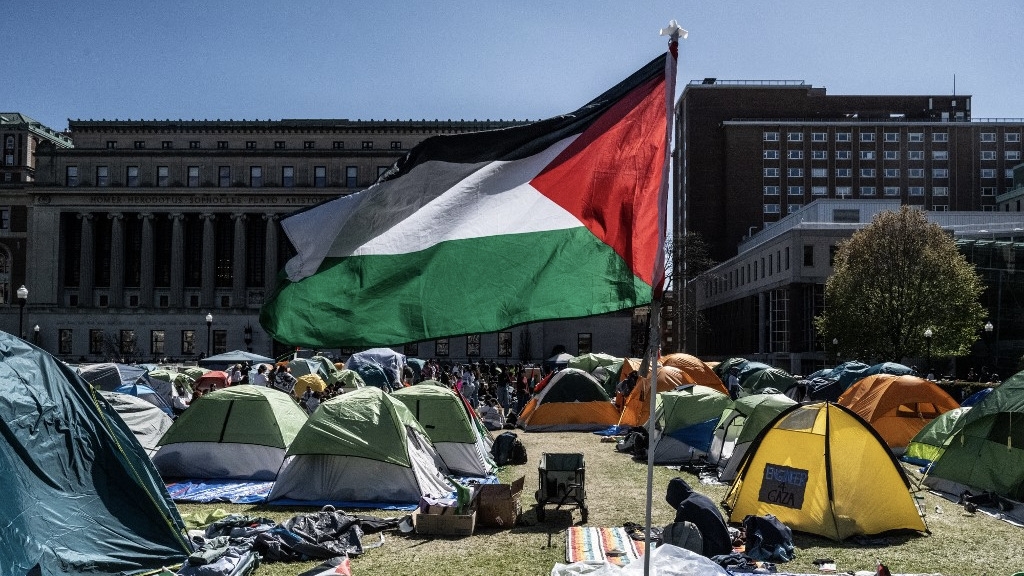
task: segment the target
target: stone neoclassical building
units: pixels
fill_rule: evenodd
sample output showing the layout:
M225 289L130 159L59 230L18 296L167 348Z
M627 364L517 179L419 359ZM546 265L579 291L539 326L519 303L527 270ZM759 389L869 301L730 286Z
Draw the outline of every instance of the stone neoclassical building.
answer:
M288 350L270 339L258 325L259 308L293 249L279 227L280 218L298 209L366 188L413 146L429 136L512 126L518 121L372 121L288 119L282 120L70 120L68 133L36 143L33 178L4 188L3 194L23 199L25 252L8 255L15 264L23 257L23 273L12 275L8 286L26 285L29 291L26 307L8 306L7 330L24 332L58 357L73 361L94 361L115 357L143 361L164 357L185 361L206 354L245 348L275 356ZM521 327L498 333L409 345L404 348L409 355L458 359L542 359L558 344L574 354L593 350L622 355L630 353L632 311L607 316Z

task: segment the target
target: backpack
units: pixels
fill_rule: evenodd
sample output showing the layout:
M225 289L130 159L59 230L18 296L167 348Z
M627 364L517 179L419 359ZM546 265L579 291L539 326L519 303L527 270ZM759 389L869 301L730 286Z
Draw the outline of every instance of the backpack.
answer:
M792 560L795 556L791 529L771 514L763 516L749 515L744 518L743 523L745 534L745 553L750 557L756 560L775 562L787 562Z
M696 525L688 521L674 522L665 526L662 530L661 537L662 544L669 544L680 548L684 548L698 554L703 555L703 538L699 529Z
M528 457L526 449L522 442L517 437L512 446L512 451L511 464L518 465L526 464L528 461Z
M514 447L516 443L522 444L514 432L504 432L496 437L492 446L491 453L496 465L502 466L514 463Z

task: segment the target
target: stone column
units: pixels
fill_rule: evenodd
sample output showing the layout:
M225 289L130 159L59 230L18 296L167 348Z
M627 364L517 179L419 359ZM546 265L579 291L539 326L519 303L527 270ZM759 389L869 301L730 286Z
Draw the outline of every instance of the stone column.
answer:
M277 260L278 251L277 228L278 215L274 214L264 214L263 217L267 223L266 229L265 262L265 277L264 300L270 296L270 292L274 289L279 266Z
M93 248L94 240L92 223L93 215L89 213L80 213L78 216L81 220L80 263L79 296L79 307L94 307L93 292L95 274L94 252Z
M170 297L170 308L181 308L183 304L184 266L184 252L183 223L184 215L181 213L173 213L168 216L172 223Z
M137 215L142 222L140 261L140 307L147 308L154 306L153 294L155 283L154 254L154 246L152 222L153 213L141 213Z
M234 221L234 242L232 258L232 278L233 282L232 301L233 307L243 308L247 305L246 290L246 273L247 263L246 240L246 214L231 214Z
M119 308L123 305L124 295L124 214L119 212L106 214L111 221L111 248L110 260L111 264L110 277L110 296L109 307L114 308Z
M199 216L204 220L202 248L203 255L201 277L201 306L207 308L214 308L216 261L214 223L215 214L205 213Z

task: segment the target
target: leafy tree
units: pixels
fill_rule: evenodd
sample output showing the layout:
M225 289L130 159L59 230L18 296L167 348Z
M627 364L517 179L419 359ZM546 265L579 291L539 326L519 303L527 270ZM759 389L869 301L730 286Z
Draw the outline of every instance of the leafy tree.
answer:
M979 275L958 251L952 238L936 224L928 222L922 211L905 206L897 212L883 212L876 215L871 224L840 244L834 263L834 272L825 285L825 311L815 321L820 336L829 348L833 339L838 339L838 350L831 350L846 357L898 361L907 357L921 357L927 354L936 357L965 355L978 337L978 329L987 314L979 301L983 288ZM933 333L930 344L923 334L929 327Z

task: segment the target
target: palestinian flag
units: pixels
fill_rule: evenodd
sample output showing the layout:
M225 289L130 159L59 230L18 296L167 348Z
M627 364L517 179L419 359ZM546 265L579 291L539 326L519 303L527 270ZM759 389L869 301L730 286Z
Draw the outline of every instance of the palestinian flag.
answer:
M282 219L282 227L299 253L287 263L281 280L261 311L261 324L276 339L286 344L316 348L391 345L466 334L494 332L521 323L595 315L647 304L662 283L669 125L674 94L675 55L667 52L576 112L517 127L425 139L369 189L324 203Z

